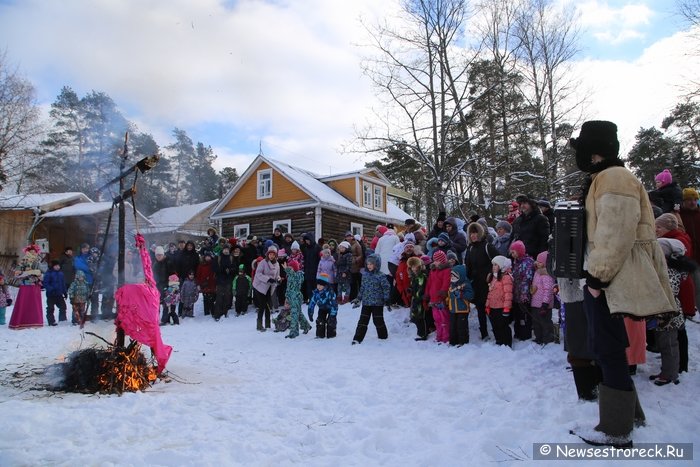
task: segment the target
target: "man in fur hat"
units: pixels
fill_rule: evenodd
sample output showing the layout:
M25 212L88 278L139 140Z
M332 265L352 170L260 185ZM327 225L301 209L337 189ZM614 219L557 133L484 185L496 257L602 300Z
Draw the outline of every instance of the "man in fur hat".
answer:
M530 196L521 194L516 197L521 214L515 220L512 225L512 241L522 241L525 245L527 254L534 258L540 253L547 250L548 240L550 229L549 222L546 217L542 214L536 201Z
M644 425L645 417L638 399L634 384L629 374L625 350L629 344L622 315L635 315L641 318L677 310L669 280L664 256L655 237L653 214L649 198L640 181L627 169L619 158L619 147L616 124L606 121L588 121L583 124L578 138L571 138L570 143L576 152L576 162L579 169L587 174L582 197L586 212L586 286L584 290L584 306L589 326L589 340L596 363L603 373L598 396L600 423L592 430L578 429L572 432L591 444L624 447L631 446L631 433L635 425Z

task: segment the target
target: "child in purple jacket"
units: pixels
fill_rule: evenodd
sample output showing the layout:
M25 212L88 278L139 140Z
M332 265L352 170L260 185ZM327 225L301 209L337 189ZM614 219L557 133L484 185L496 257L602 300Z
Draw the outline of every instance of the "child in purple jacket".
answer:
M547 272L546 267L548 252L545 251L538 254L535 264L535 271L532 282L531 289L532 297L530 305L531 309L532 323L536 343L543 345L555 341L554 329L552 321L552 306L554 298L554 291L555 281Z
M328 278L328 282L333 290L335 291L336 277L337 272L336 267L335 260L332 255L330 249L324 248L321 252L321 257L318 265L317 272L317 277L324 273Z

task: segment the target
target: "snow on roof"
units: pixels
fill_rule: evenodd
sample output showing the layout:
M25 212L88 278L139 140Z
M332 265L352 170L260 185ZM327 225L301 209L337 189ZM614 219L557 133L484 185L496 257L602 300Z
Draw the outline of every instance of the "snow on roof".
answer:
M165 208L158 211L152 214L149 219L154 226L154 231L169 231L177 229L185 224L194 217L218 201L218 199L191 205L187 205Z
M318 179L318 176L308 171L294 167L284 163L274 160L268 158L267 161L288 178L297 184L323 205L349 210L359 214L375 218L388 218L401 220L411 217L397 206L391 202L387 203L387 213L385 214L372 209L361 207L353 203L329 186Z
M57 218L64 217L87 216L109 211L113 205L112 201L96 202L90 201L69 206L46 213L41 216L43 218ZM131 204L127 202L126 205L127 213L134 212ZM139 218L148 220L143 215L139 213Z
M76 200L79 201L91 201L87 196L79 192L69 192L65 193L54 193L32 194L21 194L4 196L0 196L0 209L24 209L39 208L46 209L52 204Z

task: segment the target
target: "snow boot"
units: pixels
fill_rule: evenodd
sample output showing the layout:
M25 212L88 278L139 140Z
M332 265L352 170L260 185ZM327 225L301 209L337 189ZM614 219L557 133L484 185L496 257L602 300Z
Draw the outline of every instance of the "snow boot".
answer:
M635 427L640 427L646 425L645 420L646 422L645 414L641 406L637 393L636 388L634 390L635 399L634 422Z
M600 371L598 366L592 365L586 366L572 366L572 371L579 400L593 401L598 399L598 393L597 391L600 380Z
M636 390L626 391L611 388L601 383L598 388L599 424L591 431L569 431L576 435L588 444L596 446L610 446L621 449L631 448L633 444L630 436L635 424L635 409L637 402Z

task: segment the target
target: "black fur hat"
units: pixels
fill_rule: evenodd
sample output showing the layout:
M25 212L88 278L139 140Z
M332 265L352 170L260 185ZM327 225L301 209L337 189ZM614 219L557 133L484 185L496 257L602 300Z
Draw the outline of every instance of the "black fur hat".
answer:
M570 138L570 144L576 152L576 162L579 169L586 172L590 172L591 168L591 155L597 154L607 159L616 159L619 153L619 142L617 138L617 125L608 121L596 121L583 122L578 138Z

